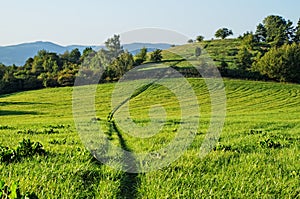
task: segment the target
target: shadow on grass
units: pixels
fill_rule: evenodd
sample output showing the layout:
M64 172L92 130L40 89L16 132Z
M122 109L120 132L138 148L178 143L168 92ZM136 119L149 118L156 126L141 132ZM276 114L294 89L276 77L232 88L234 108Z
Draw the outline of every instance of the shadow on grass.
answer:
M35 105L44 104L48 105L52 103L47 103L33 102L0 102L0 106L16 105Z
M139 187L140 181L139 176L138 178L138 173L134 173L124 172L120 180L120 190L117 196L117 198L125 198L132 199L137 198L137 188ZM136 167L136 161L134 157L134 156L127 154L124 153L122 159L123 170L137 170ZM127 145L121 133L118 129L114 121L111 121L112 129L116 132L121 146L123 150L127 150L125 151L131 152L131 150Z
M40 113L33 111L18 111L4 110L0 110L0 116L16 116L20 115L18 116L25 115L40 115Z

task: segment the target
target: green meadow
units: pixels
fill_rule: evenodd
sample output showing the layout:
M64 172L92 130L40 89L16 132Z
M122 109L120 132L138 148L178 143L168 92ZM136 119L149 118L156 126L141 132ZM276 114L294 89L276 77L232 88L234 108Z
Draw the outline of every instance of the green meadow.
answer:
M179 158L165 167L146 173L128 173L111 167L96 160L85 147L76 129L72 112L72 87L53 88L15 93L0 96L0 146L15 149L24 138L32 141L41 143L47 153L23 158L16 161L0 163L0 178L9 185L18 181L21 192L33 192L40 198L300 198L300 85L269 82L224 79L226 95L226 117L222 133L218 139L215 147L205 157L199 158L200 149L209 127L211 114L210 95L203 79L199 78L186 79L194 90L200 109L200 116L199 125L195 131L189 132L195 136L192 142ZM179 102L175 94L162 85L154 84L141 94L129 101L128 106L134 124L146 128L151 122L155 124L161 122L161 114L149 114L154 106L158 105L164 108L166 116L164 124L158 134L146 139L131 136L125 131L109 128L106 119L112 109L112 96L116 83L98 84L95 100L96 116L96 123L102 126L106 136L112 144L137 153L146 152L151 153L164 147L173 140L180 126L180 107ZM165 153L153 153L155 161L164 161ZM115 121L117 125L126 119L119 110L114 117L121 119ZM188 111L194 112L194 107L187 106ZM190 100L187 95L186 100Z

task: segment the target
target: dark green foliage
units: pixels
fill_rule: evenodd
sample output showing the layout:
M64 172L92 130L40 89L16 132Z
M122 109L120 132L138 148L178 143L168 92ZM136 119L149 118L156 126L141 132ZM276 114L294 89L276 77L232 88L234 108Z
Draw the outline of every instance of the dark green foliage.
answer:
M54 128L48 128L50 129L37 130L27 129L18 131L17 133L20 134L25 134L34 135L43 134L47 135L52 134L58 134L59 132L58 130L54 130Z
M276 149L281 147L281 144L279 142L275 141L274 141L271 139L266 139L262 141L260 141L260 143L261 147L266 148L271 148Z
M297 25L297 27L295 29L294 42L299 43L300 43L300 20L299 18Z
M15 128L5 125L4 126L0 125L0 130L4 130L13 129Z
M65 137L64 139L60 140L56 139L54 139L48 142L51 144L56 145L62 145L66 144L67 141Z
M145 48L142 48L138 54L136 54L135 59L135 65L139 65L146 61L147 59L147 48L143 47Z
M254 48L258 46L258 40L256 36L251 33L249 33L245 35L244 36L242 40L242 45L247 48L251 50L252 50L256 49Z
M19 146L16 149L16 154L19 158L24 157L31 157L35 155L43 155L45 154L45 150L43 148L42 144L41 144L38 142L33 142L29 139L23 139L23 141L21 142L19 142Z
M288 43L292 40L293 36L293 31L292 22L288 20L287 22L283 17L274 15L270 15L263 20L263 23L258 25L257 27L256 34L260 41L265 41L272 45L272 46L277 47L281 46L286 43Z
M255 69L259 71L261 74L266 75L270 78L277 80L277 81L300 82L300 44L295 44L289 45L287 44L279 48L273 48L262 57L255 65Z
M219 143L212 149L215 151L231 151L232 149L233 148L229 145L224 145Z
M150 57L150 61L153 62L160 62L162 59L162 50L161 49L157 49L151 53Z
M16 159L16 152L14 150L7 147L4 147L0 146L0 162L4 162L7 163L11 162Z
M204 36L200 35L196 37L196 41L198 42L202 42L204 40Z
M0 162L7 163L8 163L19 160L26 157L31 157L35 155L43 155L46 153L42 145L38 142L33 142L29 139L23 139L23 141L21 142L19 142L19 144L16 149L11 149L7 147L1 147L0 145Z
M134 60L132 54L127 51L126 51L121 54L112 62L111 67L116 73L116 78L120 78L121 77L128 71L133 68L134 62Z
M259 24L256 29L255 36L257 37L258 41L263 42L265 42L266 41L267 33L266 29L262 23L259 23Z
M74 48L76 49L72 50L69 56L68 61L75 64L75 63L79 63L81 55L80 50L79 52L78 48Z
M193 43L195 41L192 39L190 39L186 42L189 43Z
M226 63L223 59L220 64L221 71L227 70L226 69L228 66L227 61Z
M218 38L224 39L229 36L232 35L233 35L233 34L232 30L230 30L227 28L220 28L222 29L218 29L215 34L215 37Z
M251 68L252 64L252 54L247 50L248 49L244 47L241 49L240 50L237 55L237 66L242 69L244 69Z

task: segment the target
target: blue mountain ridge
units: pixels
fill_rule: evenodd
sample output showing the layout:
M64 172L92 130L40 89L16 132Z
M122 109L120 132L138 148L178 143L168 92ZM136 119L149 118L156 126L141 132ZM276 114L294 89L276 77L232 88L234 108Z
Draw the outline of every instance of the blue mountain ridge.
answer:
M70 51L77 48L82 52L85 48L90 47L97 51L105 46L92 46L76 45L62 46L51 42L39 41L36 42L28 43L24 43L16 45L6 46L0 46L0 63L7 65L11 65L16 64L14 65L20 66L24 65L27 59L36 55L39 50L45 50L50 52L54 52L58 54L62 54L66 51ZM150 53L156 49L166 49L170 48L171 44L161 43L132 43L130 44L124 44L123 46L125 50L127 50L133 54L136 54L141 48L146 47Z

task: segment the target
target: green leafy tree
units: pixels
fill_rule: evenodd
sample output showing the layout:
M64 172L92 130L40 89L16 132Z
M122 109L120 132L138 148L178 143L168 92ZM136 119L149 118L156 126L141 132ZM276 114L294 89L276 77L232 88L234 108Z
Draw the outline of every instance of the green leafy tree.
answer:
M259 60L255 65L255 69L259 71L262 74L266 75L271 78L276 80L281 81L295 82L300 83L300 44L293 43L292 45L288 44L286 44L281 47L276 47L272 48L261 58Z
M253 55L250 53L246 47L244 47L240 49L237 55L237 65L240 69L244 69L251 68L252 64L252 59Z
M98 61L101 62L102 67L108 68L117 57L124 52L123 47L121 44L120 39L120 35L114 35L113 37L108 39L105 43L106 49L101 49L101 50L97 52L97 58L101 59Z
M78 48L73 49L70 53L69 56L68 60L69 58L69 62L74 63L79 63L80 61L81 54Z
M202 42L204 40L204 36L200 35L196 37L196 41L198 42Z
M255 35L258 41L261 42L265 42L266 40L267 35L267 31L263 24L261 23L260 22L256 28L256 30Z
M193 39L189 39L187 42L189 43L193 43L195 41Z
M300 19L299 19L297 24L297 28L296 26L295 31L294 42L299 43L300 43Z
M278 47L284 45L282 44L288 43L292 40L294 31L292 26L292 22L290 20L286 21L283 17L274 15L269 15L271 16L268 16L264 19L262 24L259 24L259 29L256 30L258 36L265 37L265 41L269 43L272 46Z
M126 51L121 54L113 61L112 65L115 70L118 77L119 78L123 76L126 72L133 68L134 60L132 54L127 51Z
M105 45L108 51L108 53L111 59L112 60L117 57L124 52L123 47L121 44L120 37L120 35L114 35L113 37L108 39L105 43Z
M139 65L146 61L147 59L147 53L148 51L146 47L143 47L137 55L136 53L135 60L135 65Z
M256 36L251 33L247 33L249 34L244 35L241 43L242 43L243 46L251 50L253 50L258 44L258 40Z
M224 39L229 36L232 35L233 35L233 34L232 30L230 30L227 28L220 28L222 29L218 29L215 34L215 37L218 38Z
M157 49L151 53L150 57L150 61L153 62L160 62L161 61L163 57L162 56L162 50L161 49Z

